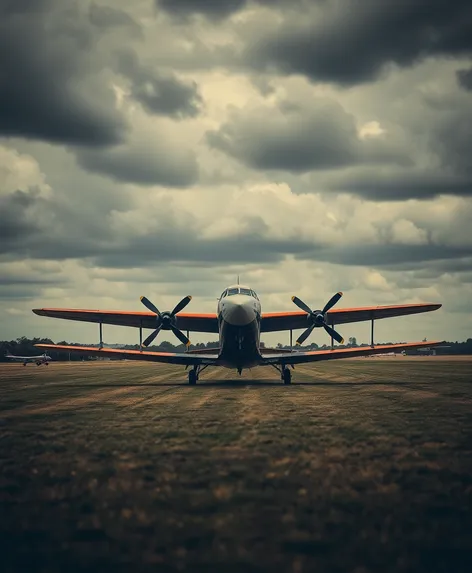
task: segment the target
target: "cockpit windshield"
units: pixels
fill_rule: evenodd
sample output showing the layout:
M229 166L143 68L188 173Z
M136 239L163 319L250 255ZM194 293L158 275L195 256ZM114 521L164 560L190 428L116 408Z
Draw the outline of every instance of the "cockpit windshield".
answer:
M244 295L251 296L254 298L258 299L257 295L256 294L253 290L247 288L241 287L235 287L227 289L223 292L220 298L223 298L227 296L235 295L240 294Z

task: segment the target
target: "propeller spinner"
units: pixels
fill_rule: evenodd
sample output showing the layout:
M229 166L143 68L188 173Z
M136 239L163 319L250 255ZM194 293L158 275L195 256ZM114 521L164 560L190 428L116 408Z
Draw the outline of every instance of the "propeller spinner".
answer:
M156 314L157 323L157 327L146 339L143 343L144 346L149 346L157 336L161 330L171 330L180 341L187 346L190 346L190 341L176 326L176 319L175 315L185 308L192 298L189 294L181 300L174 308L171 312L167 311L161 313L159 310L150 300L143 296L140 299L144 306Z
M295 296L292 297L292 301L303 311L307 312L312 322L310 326L300 335L296 342L297 345L301 345L309 336L315 327L323 327L330 336L340 344L343 344L344 340L342 336L326 323L326 313L339 301L343 294L342 292L338 292L328 301L322 310L312 311L309 306L305 304L302 300Z

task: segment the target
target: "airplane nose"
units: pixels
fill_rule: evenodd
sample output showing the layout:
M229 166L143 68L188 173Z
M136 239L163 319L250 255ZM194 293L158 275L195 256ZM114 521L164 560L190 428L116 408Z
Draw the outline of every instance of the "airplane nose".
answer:
M252 300L245 296L242 297L235 295L226 299L223 311L223 317L226 322L234 326L244 326L249 324L256 319L255 311L252 306Z

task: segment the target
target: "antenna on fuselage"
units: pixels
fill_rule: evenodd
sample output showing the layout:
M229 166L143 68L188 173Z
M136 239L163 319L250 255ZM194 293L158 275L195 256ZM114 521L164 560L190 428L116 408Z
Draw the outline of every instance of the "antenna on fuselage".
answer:
M237 283L239 286L240 282L239 273L237 276Z

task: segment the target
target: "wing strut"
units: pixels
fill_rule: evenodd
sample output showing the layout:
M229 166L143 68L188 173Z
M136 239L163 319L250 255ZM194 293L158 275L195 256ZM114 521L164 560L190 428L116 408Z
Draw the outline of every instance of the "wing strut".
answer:
M371 343L372 349L374 346L374 313L372 313L371 326Z
M99 347L102 348L103 348L103 335L102 322L100 322L99 325L99 336L100 340Z
M331 350L334 350L334 341L332 333L331 336ZM333 315L331 322L331 326L334 330L334 317Z

